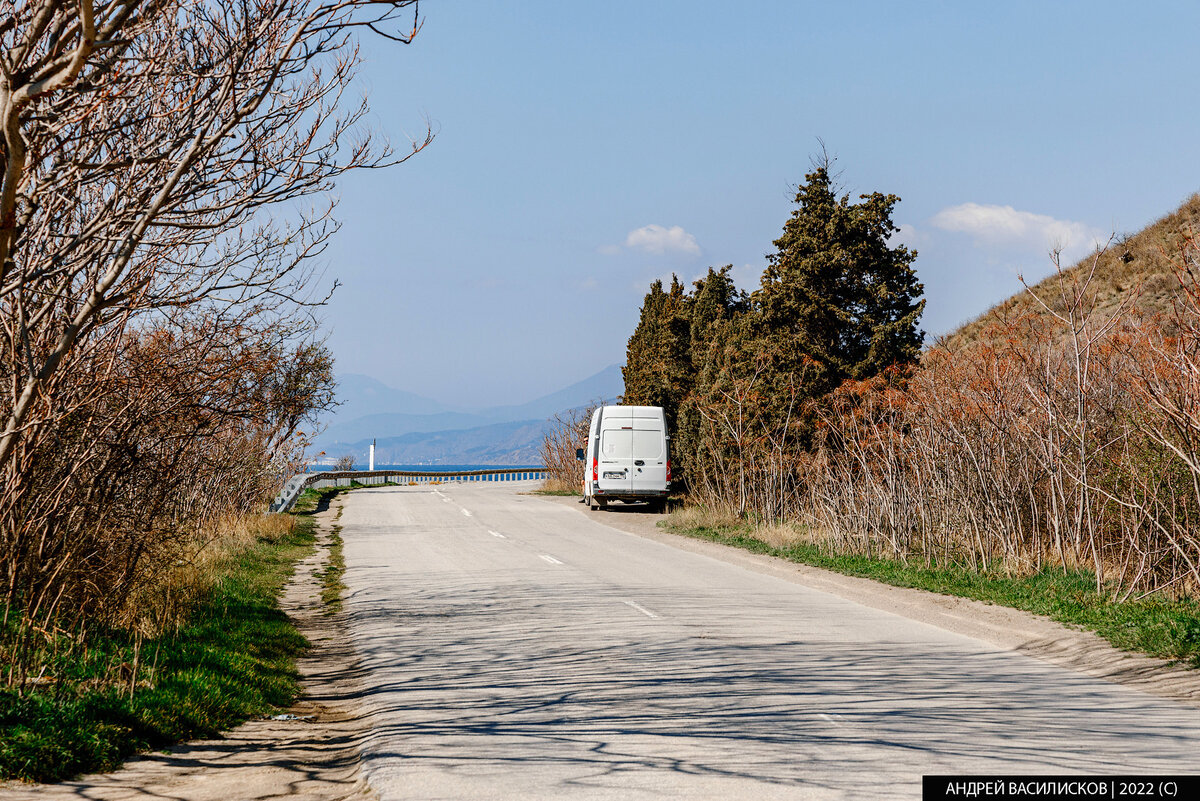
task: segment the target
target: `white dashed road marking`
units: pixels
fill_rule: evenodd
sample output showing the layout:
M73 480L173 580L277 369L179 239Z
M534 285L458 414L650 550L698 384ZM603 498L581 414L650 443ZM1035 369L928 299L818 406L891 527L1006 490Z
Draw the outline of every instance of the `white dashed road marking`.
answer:
M626 600L621 602L653 619L659 619L659 615L654 613L642 606L634 602Z
M471 517L472 513L468 510L466 509L462 509L461 511L463 515L467 517Z
M546 561L551 564L561 564L563 563L552 556L545 554L539 554L540 558Z
M503 539L507 537L504 535L498 532L491 530L490 529L488 533L495 537Z

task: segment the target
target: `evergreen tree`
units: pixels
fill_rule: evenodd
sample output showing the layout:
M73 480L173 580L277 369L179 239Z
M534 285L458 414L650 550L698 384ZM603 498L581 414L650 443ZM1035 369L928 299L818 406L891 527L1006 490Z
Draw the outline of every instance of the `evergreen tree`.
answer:
M709 270L689 294L675 277L668 291L656 280L645 297L639 323L628 343L624 403L663 406L671 432L675 475L698 484L745 509L748 487L768 484L776 497L783 497L788 481L801 481L803 455L811 446L817 402L847 378L866 379L891 365L916 362L923 337L917 326L924 303L912 264L917 254L902 246L890 247L888 241L896 230L890 218L898 197L873 192L852 205L848 196L838 197L825 164L808 174L763 277L762 285L751 297L735 289L728 266Z
M696 393L697 383L702 380L702 374L712 357L713 342L728 339L728 323L748 308L748 300L745 293L737 290L730 275L732 264L718 269L710 268L705 276L695 281L693 291L685 300L690 332L689 359L686 389L675 419L671 445L675 463L674 476L685 485L695 473L702 457L701 431L702 421Z
M851 204L848 195L838 198L826 163L807 175L795 198L797 207L786 223L754 299L761 316L763 334L777 340L781 372L804 370L814 375L806 393L816 396L831 390L847 378L862 379L876 374L890 365L916 362L923 337L917 325L924 306L923 289L912 266L916 253L903 246L891 247L887 241L896 230L891 218L898 196L875 193L860 196L861 203Z
M673 431L679 407L690 388L692 373L690 359L690 327L685 287L673 275L670 290L665 292L661 281L654 282L644 300L638 325L628 342L626 363L623 369L625 389L622 402L628 405L662 406L669 426Z
M726 320L749 307L746 294L737 290L730 275L732 265L726 265L718 270L710 267L706 276L695 281L689 305L690 344L689 348L694 373L702 368L713 332L713 324L720 320Z
M691 398L697 375L704 365L718 326L749 306L747 296L736 289L729 274L732 266L728 265L719 269L710 268L705 276L695 282L690 294L674 275L671 287L665 291L661 281L654 281L644 300L638 325L628 342L626 362L623 372L625 383L624 403L630 405L662 406L669 427L674 466L673 474L676 484L687 481L687 467L697 446L699 417Z

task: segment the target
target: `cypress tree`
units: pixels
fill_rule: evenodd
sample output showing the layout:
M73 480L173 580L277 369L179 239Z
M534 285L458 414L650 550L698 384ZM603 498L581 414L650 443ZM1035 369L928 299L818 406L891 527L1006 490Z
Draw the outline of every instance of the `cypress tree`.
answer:
M692 293L685 299L690 335L687 385L673 428L672 451L676 456L674 473L685 485L692 476L701 458L701 416L696 393L703 378L703 373L712 357L712 348L715 341L728 339L728 322L746 310L748 303L746 294L736 289L730 274L733 265L727 265L719 269L710 268L705 276L695 281Z
M665 292L661 281L654 282L644 300L638 325L628 342L626 363L623 369L625 388L623 404L662 406L669 426L673 431L679 407L690 388L691 381L690 348L690 327L684 286L673 275L670 290Z
M689 294L674 276L669 290L656 280L643 301L639 323L628 343L624 403L663 406L670 427L676 477L713 477L732 464L744 466L750 449L770 444L781 464L811 446L817 401L848 378L865 379L892 365L916 362L923 337L918 328L923 288L911 266L917 254L903 246L891 247L888 241L896 231L891 216L899 197L872 192L852 204L847 194L839 198L826 164L809 173L795 196L796 205L771 255L759 289L749 296L737 290L729 274L732 266L709 270ZM712 427L711 420L735 418L745 424L745 442L733 443L722 426Z
M776 339L783 363L777 366L782 370L807 369L814 375L807 393L814 395L825 394L847 378L863 379L876 374L889 365L916 362L923 338L917 324L924 306L923 289L912 266L916 253L903 246L891 247L887 241L897 230L890 219L898 196L875 193L860 196L861 203L851 204L847 194L838 199L826 164L808 174L794 197L797 207L786 222L755 298L764 334Z
M694 282L694 290L689 299L690 352L693 369L698 371L703 365L709 342L713 335L711 329L715 322L729 318L747 307L746 294L737 290L730 275L732 265L726 265L718 270L710 267L707 274Z

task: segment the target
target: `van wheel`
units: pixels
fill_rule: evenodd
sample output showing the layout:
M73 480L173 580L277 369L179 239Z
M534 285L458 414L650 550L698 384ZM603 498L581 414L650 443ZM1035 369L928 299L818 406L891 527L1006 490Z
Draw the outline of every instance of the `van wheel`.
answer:
M598 509L595 498L592 496L585 496L585 502L590 510L595 511Z

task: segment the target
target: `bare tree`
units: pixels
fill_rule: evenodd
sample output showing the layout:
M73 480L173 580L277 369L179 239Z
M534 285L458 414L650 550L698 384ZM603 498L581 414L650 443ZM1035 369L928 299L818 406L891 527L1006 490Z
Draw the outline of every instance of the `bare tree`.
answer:
M366 101L338 111L358 60L352 29L362 26L385 32L402 10L413 12L407 31L386 34L399 41L410 42L419 27L415 2L268 0L213 0L201 4L177 0L81 0L72 4L43 0L9 7L0 28L0 118L4 133L4 166L0 197L0 296L3 300L4 345L10 360L0 434L0 468L37 417L53 414L54 377L93 331L130 326L130 315L208 303L210 315L236 307L245 321L263 323L286 301L311 300L306 264L334 230L329 199L281 218L273 212L284 203L324 193L345 170L403 161L361 129ZM431 132L407 154L426 146Z
M577 459L576 448L587 448L587 436L593 413L601 404L600 400L585 406L556 414L549 422L539 453L542 464L548 472L544 485L547 490L576 492L580 489L584 467Z
M366 100L346 101L358 60L359 28L408 44L421 27L415 0L0 0L0 388L0 571L3 617L19 612L25 625L5 653L17 654L19 683L35 630L101 615L119 624L124 605L212 516L249 508L297 455L308 417L331 402L331 361L317 334L312 310L326 299L310 265L336 230L329 190L345 171L400 163L430 143L430 130L399 154L364 128Z
M1104 567L1097 538L1096 505L1092 475L1100 451L1093 433L1095 395L1095 356L1100 344L1126 315L1133 301L1131 294L1101 320L1097 316L1098 299L1092 285L1104 249L1097 248L1085 273L1063 270L1059 250L1053 251L1050 256L1056 272L1057 296L1048 302L1021 280L1044 314L1057 323L1068 345L1065 349L1057 346L1045 349L1046 359L1034 373L1042 380L1026 381L1026 388L1053 423L1040 430L1039 449L1061 508L1072 517L1070 528L1075 534L1074 550L1082 552L1085 538L1099 593L1102 586ZM1070 376L1070 383L1064 386L1060 376L1065 369Z

